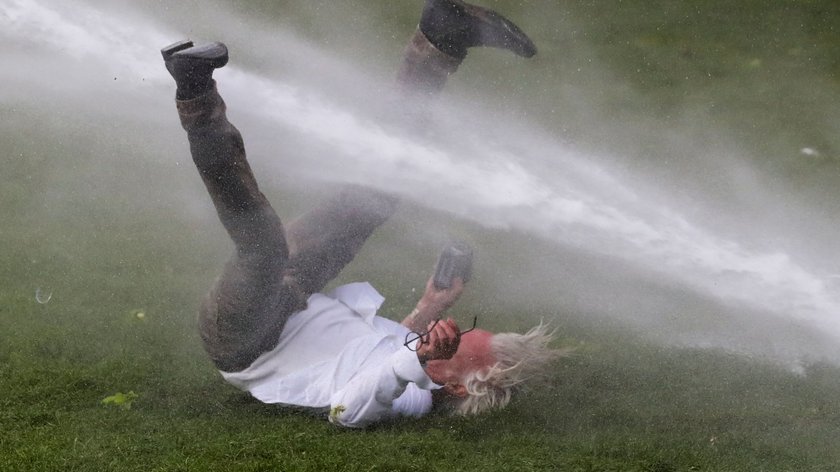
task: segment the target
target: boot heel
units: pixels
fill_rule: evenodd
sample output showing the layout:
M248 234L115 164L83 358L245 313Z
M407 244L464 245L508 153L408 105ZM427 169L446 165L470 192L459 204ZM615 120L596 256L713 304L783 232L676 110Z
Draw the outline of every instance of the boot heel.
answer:
M192 41L188 40L182 40L169 45L161 49L161 53L164 60L168 59L175 53L182 50L188 49L194 45Z

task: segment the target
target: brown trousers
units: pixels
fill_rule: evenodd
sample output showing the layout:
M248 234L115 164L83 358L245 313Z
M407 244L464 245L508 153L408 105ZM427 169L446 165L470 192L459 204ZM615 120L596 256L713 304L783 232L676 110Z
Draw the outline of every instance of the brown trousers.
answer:
M210 92L191 100L176 102L183 128L187 131L192 158L213 202L220 220L234 243L236 250L200 308L199 329L206 351L218 369L228 372L240 371L248 367L261 354L274 348L286 321L294 313L305 308L308 296L319 291L349 263L372 232L392 215L398 202L394 196L361 187L349 187L285 226L259 189L247 161L242 138L238 130L226 119L226 107L214 84ZM397 78L398 87L408 103L439 91L461 62L434 49L418 29L405 51L402 66Z

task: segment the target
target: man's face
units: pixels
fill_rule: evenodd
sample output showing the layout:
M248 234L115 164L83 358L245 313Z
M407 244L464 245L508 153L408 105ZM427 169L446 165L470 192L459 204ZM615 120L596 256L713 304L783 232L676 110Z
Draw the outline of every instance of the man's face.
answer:
M462 336L458 349L451 359L445 360L432 360L427 363L426 371L430 378L437 384L447 386L454 389L462 383L462 379L470 372L492 366L496 363L490 345L493 333L485 330L475 329ZM454 390L452 394L458 394Z

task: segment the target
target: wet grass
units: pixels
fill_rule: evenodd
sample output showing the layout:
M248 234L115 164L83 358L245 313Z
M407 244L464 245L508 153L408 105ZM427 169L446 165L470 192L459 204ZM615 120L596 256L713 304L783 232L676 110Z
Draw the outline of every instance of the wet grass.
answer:
M587 330L564 329L566 340L587 341L575 356L559 364L550 382L518 400L505 411L468 420L438 416L380 426L365 432L342 431L310 415L255 403L222 382L206 362L189 322L194 306L183 296L162 303L157 274L131 277L135 295L147 291L146 296L103 297L102 292L64 284L74 296L55 295L45 306L34 301L31 287L4 279L0 313L2 376L0 467L4 470L590 470L594 471L761 470L772 471L833 470L840 459L834 440L840 424L840 371L829 366L812 366L805 375L796 375L748 360L707 352L658 348ZM96 269L86 271L85 284L109 288L113 277ZM119 392L138 395L129 408L104 404L102 400Z
M229 249L213 218L194 218L177 210L148 212L135 200L116 211L112 201L94 200L70 193L61 201L50 200L50 210L32 211L41 191L78 182L88 169L82 162L76 170L44 174L38 159L9 161L1 183L9 203L2 207L0 270L0 430L0 471L57 470L391 470L746 471L833 471L840 458L834 439L840 424L840 370L817 364L798 375L761 362L712 352L657 347L611 328L580 321L578 316L559 321L562 337L558 344L580 346L575 355L559 363L547 384L516 400L508 410L468 419L435 415L416 421L401 421L362 432L341 430L310 414L258 404L223 382L206 361L193 326L196 304ZM472 301L485 323L498 327L529 321L534 314L499 312ZM386 281L382 291L404 293L403 285L422 282L420 271ZM137 396L123 405L102 403L107 396L132 392ZM410 296L398 296L390 311L401 314L410 308ZM151 171L140 160L124 170L127 175ZM374 245L400 236L392 227ZM349 276L371 264L364 254ZM63 148L71 156L83 146ZM28 175L39 182L22 185Z

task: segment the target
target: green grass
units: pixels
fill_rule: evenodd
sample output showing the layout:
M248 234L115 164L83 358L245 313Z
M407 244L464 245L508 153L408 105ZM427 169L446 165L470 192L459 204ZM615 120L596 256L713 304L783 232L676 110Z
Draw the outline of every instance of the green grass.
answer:
M156 131L113 119L114 133L55 116L43 132L43 117L20 110L13 120L0 122L0 366L0 471L244 471L277 470L418 471L441 470L673 472L677 471L836 471L840 465L840 368L817 363L796 374L762 361L713 351L663 347L576 312L558 318L562 345L578 345L575 355L558 363L549 379L503 411L466 419L438 415L381 425L363 432L342 430L308 413L259 404L224 383L205 358L193 323L198 303L230 250L192 168L171 165L157 153L187 148L147 142ZM674 2L637 1L572 3L559 15L533 13L521 2L494 2L494 6L532 24L544 59L519 74L507 71L508 59L476 53L465 78L453 81L453 92L469 93L477 71L500 80L481 86L499 91L500 103L510 103L511 114L525 109L585 146L603 139L574 121L582 114L565 85L580 87L594 77L585 75L589 53L610 72L602 84L620 82L627 90L572 88L597 97L597 114L666 122L683 107L709 108L703 118L715 117L772 164L774 152L816 142L826 160L808 167L780 160L793 179L836 183L838 139L823 127L828 120L806 112L821 96L804 92L792 75L799 70L838 90L838 31L836 1L685 2L683 10L670 9ZM385 228L347 272L344 279L371 278L388 297L387 313L408 313L424 278L432 247L406 246L397 224ZM544 312L494 303L492 286L477 279L463 306L480 313L482 327L520 330ZM480 229L461 222L447 223L492 247L516 247L522 235ZM318 2L298 3L304 22L319 24ZM130 408L102 403L107 396L135 392ZM421 221L437 221L441 216L408 205L403 212L420 213ZM275 2L242 2L260 12L284 7ZM35 301L37 289L52 296L46 304ZM337 35L322 24L313 35ZM538 86L522 90L518 81ZM806 26L789 34L797 21ZM414 20L405 14L402 27Z
M35 219L29 199L3 206L0 263L0 471L59 470L303 470L342 470L667 471L835 471L840 455L833 439L840 428L840 371L834 367L816 364L801 376L756 361L712 352L659 347L609 328L571 319L560 321L563 345L578 345L576 355L560 362L546 384L519 398L506 410L468 419L438 415L387 424L363 432L341 430L308 413L259 404L223 382L204 357L193 324L197 302L223 260L228 246L212 218L193 220L183 214L144 213L136 201L116 211L112 201L76 201L72 195ZM39 186L67 186L88 170L82 163L75 171L43 175ZM37 160L29 160L2 178L4 190L40 169ZM107 396L131 392L137 394L129 409L102 403ZM46 279L53 297L45 305L35 301L35 289ZM511 315L475 306L491 324ZM395 314L409 310L410 297L391 305ZM155 166L137 161L126 175ZM392 227L372 243L397 237ZM190 168L175 178L195 179ZM382 289L399 291L400 280ZM364 272L365 259L350 270Z
M383 425L364 432L341 430L309 414L259 404L225 384L207 363L189 321L198 289L187 288L188 297L160 290L160 275L151 270L129 273L136 296L108 297L115 277L94 267L82 285L62 280L55 286L69 289L73 296L55 296L46 306L36 303L29 288L5 278L0 303L0 332L4 333L0 357L3 396L0 400L0 470L552 470L591 471L764 470L771 471L834 470L840 456L834 441L840 422L840 373L837 368L817 365L803 377L745 359L701 351L660 348L585 327L566 327L564 333L582 344L574 357L561 361L549 382L516 401L505 411L468 419L435 416ZM129 409L101 403L105 397L130 390L138 395ZM148 254L150 267L166 265L161 255Z

